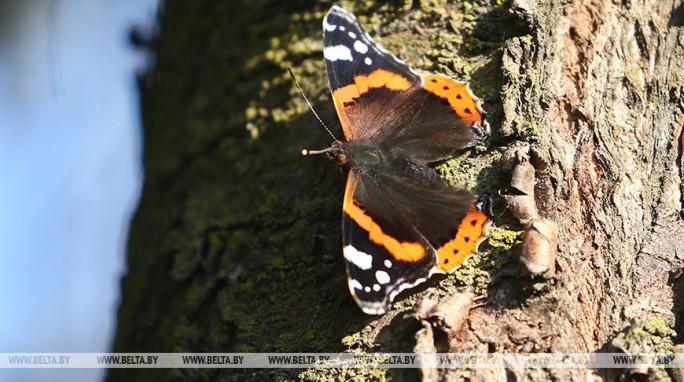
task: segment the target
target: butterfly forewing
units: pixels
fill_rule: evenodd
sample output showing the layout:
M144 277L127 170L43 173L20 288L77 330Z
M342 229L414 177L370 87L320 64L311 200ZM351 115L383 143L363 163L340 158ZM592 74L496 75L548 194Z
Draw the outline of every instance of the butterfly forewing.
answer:
M366 32L354 15L334 5L325 17L323 24L324 53L330 86L335 106L347 139L361 139L373 135L375 119L400 99L406 97L408 90L421 87L422 78L402 62L377 45Z

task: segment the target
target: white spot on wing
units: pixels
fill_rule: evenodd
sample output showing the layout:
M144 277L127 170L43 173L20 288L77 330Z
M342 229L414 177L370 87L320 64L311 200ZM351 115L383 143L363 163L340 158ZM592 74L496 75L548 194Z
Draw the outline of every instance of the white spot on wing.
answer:
M324 49L324 56L327 60L331 61L344 60L349 61L353 61L351 50L347 47L343 45L339 45L335 46L329 46Z
M386 284L390 282L390 277L388 273L380 270L375 272L376 280L377 278L378 283L383 285Z
M386 311L387 310L382 308L376 309L365 307L361 307L362 311L367 314L372 315L377 315L384 314Z
M390 260L385 260L384 263L385 267L390 268L392 267L392 264Z
M367 57L364 60L365 64L370 65L372 64L372 62L371 58Z
M357 40L358 41L355 41L353 46L356 51L363 54L367 53L368 49L368 46L362 42Z
M379 284L374 284L372 288L375 292L381 291L380 290L381 288Z
M347 245L349 246L344 247L343 251L345 259L359 268L363 270L369 270L372 266L372 255L359 251L351 245Z
M354 39L358 36L353 32L351 31L349 32L348 33L349 37L353 39Z
M326 21L328 20L324 20L323 26L324 24L324 29L329 32L335 31L337 27L336 25L330 24Z
M368 293L370 292L371 288L367 286L364 288L364 290L367 294Z
M340 26L339 28L341 31L345 31L346 28L344 26Z
M354 279L349 279L348 282L350 289L355 289L359 290L363 289L362 285L356 280Z

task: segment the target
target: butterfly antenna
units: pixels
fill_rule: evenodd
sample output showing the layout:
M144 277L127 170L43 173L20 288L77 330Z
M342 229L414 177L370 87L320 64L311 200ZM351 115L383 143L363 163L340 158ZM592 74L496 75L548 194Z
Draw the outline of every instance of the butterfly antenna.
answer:
M288 71L291 77L298 89L300 93L306 102L311 111L319 122L323 127L336 142L340 141L335 137L322 120L316 112L306 96L303 90L297 80L290 66L287 67ZM308 154L314 154L314 151L308 151ZM303 155L307 155L304 151L303 149Z
M328 148L326 149L318 150L314 150L302 149L301 154L304 156L310 155L325 154L325 153L333 151L333 149L332 148Z

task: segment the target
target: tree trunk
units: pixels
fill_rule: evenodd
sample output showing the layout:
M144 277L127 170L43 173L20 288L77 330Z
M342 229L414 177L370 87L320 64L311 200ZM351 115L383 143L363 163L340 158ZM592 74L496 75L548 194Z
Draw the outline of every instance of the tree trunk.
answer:
M288 78L286 67L291 64L323 119L339 133L327 86L321 39L321 20L330 5L304 1L222 1L167 2L160 13L160 31L152 43L156 64L141 80L146 176L140 205L131 227L128 249L129 271L122 283L123 295L114 352L335 352L352 350L410 352L432 338L412 312L416 300L429 293L448 295L467 290L487 297L483 306L471 310L466 323L435 349L457 352L522 352L669 351L682 339L684 238L682 146L684 142L684 6L676 0L590 1L512 0L372 2L340 4L355 12L380 43L416 68L467 79L488 110L494 133L486 150L472 150L436 167L449 181L494 196L495 218L488 245L454 274L401 294L392 311L378 318L364 315L349 296L341 253L340 224L344 176L323 158L300 157L300 149L326 147L330 140L313 119ZM529 151L536 175L535 200L540 215L559 224L555 277L531 278L518 272L521 225L495 196L509 185L513 151ZM190 370L118 369L110 372L109 380L284 378L354 377L412 379L418 370ZM424 370L426 381L456 378L586 379L626 377L626 370ZM667 379L665 370L650 370L651 378Z

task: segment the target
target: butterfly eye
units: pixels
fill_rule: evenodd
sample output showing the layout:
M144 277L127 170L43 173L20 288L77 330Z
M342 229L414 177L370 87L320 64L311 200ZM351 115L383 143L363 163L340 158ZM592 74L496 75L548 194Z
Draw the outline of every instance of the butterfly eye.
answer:
M346 153L341 151L340 153L339 151L335 157L335 160L338 165L343 165L347 164L348 160Z

